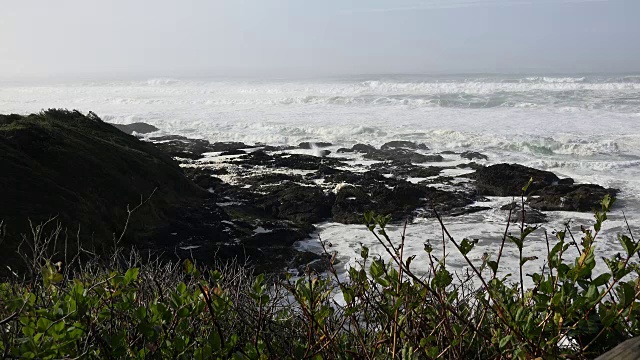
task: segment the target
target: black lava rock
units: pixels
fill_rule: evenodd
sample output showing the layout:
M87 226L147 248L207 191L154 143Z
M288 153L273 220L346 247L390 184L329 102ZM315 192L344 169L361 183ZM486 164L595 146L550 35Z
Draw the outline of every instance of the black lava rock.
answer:
M487 156L478 152L472 151L466 151L462 153L461 152L460 157L463 158L470 160L479 159L487 160L488 158Z
M522 189L533 177L533 182L529 187L528 191L531 192L559 182L560 180L556 175L551 172L539 170L516 164L498 164L478 169L471 177L475 179L475 185L479 195L492 196L518 196L522 194Z
M615 197L618 191L617 189L605 188L599 185L591 184L583 184L567 185L559 184L546 187L545 188L534 192L528 202L531 207L537 209L545 211L570 211L589 212L600 208L600 202L606 194Z
M421 143L417 144L413 142L409 141L391 141L382 145L380 149L383 150L393 149L398 148L402 148L416 150L429 150L429 149L425 144Z

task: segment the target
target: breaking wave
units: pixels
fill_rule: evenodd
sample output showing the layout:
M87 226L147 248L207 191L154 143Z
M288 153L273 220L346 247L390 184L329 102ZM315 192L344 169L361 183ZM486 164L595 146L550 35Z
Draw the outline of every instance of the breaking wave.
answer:
M154 86L173 85L179 83L180 81L176 79L166 78L157 78L155 79L150 79L146 81L146 84L150 86Z

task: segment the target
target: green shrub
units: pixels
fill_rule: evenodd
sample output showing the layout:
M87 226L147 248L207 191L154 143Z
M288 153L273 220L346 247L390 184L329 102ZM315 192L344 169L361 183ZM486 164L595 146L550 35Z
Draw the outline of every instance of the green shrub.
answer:
M537 230L521 223L518 236L505 235L497 254L512 243L520 252L520 265L518 283L510 283L507 277L499 277L500 255L494 260L486 256L481 264L474 264L467 256L476 243L469 240L455 241L436 212L437 218L450 241L467 262L470 274L455 273L425 245L430 270L426 276L416 276L410 267L414 257L404 257L404 233L396 243L385 232L389 217L365 214L367 227L389 254L390 261L370 257L368 248L363 247L358 265L348 269L346 278L339 276L332 263L329 273L280 278L251 274L249 269L234 263L204 271L186 259L183 263L142 262L134 253L127 257L121 252L105 263L94 262L72 271L63 271L44 259L34 277L0 283L0 352L4 357L53 359L62 358L308 359L551 358L590 358L606 351L628 338L640 335L640 288L638 264L632 261L640 249L639 242L625 235L617 236L626 254L603 260L609 268L609 273L594 274L599 231L614 200L606 196L591 228L582 228L581 239L575 239L567 227L548 240L548 253L544 268L530 274L534 284L529 290L523 286L523 268L529 259L521 255L528 235ZM570 262L569 251L577 251L577 256ZM336 301L339 294L345 301Z

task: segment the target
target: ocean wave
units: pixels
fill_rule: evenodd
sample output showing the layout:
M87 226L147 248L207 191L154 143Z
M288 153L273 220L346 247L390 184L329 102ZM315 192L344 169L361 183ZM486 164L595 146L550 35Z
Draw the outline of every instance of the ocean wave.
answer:
M347 92L353 91L358 92L399 93L426 94L459 93L466 93L483 94L503 92L557 91L601 91L624 90L640 90L640 82L587 82L582 78L577 79L571 78L542 78L542 80L532 80L522 79L513 82L499 81L493 81L489 82L476 80L449 82L444 81L404 83L398 82L364 81L359 88L350 89L346 87L339 90Z
M568 169L574 169L591 170L601 172L608 172L614 170L622 170L640 167L640 160L628 161L623 161L617 160L612 161L600 160L565 160L543 159L538 159L536 160L527 161L526 165L534 167L547 169L551 168Z
M453 80L439 79L428 81L369 80L358 82L347 82L333 83L320 81L316 82L290 82L275 84L268 83L262 84L206 83L199 85L217 94L268 95L273 96L291 94L300 94L316 96L337 96L384 95L423 95L456 94L462 93L469 94L519 93L538 92L609 91L640 91L640 81L624 81L620 79L613 81L588 81L581 78L542 78L536 81L523 79L463 79Z
M150 79L146 81L146 84L150 86L155 86L172 85L176 84L180 82L181 81L177 79L167 78L153 78L155 79Z
M11 88L12 97L4 101L11 102L22 101L27 102L37 97L43 101L53 100L58 104L75 103L101 104L105 101L125 105L149 105L176 106L201 105L212 106L292 106L303 105L360 106L402 106L410 108L466 108L471 109L512 108L521 109L548 108L571 112L576 112L602 109L606 111L639 114L640 110L640 77L630 75L616 78L552 77L530 77L514 78L498 77L453 79L439 78L424 80L383 79L359 81L315 81L251 82L182 80L167 78L150 79L143 82L121 82L93 83L89 85Z
M586 81L586 77L528 77L520 80L521 82L544 83L581 83Z

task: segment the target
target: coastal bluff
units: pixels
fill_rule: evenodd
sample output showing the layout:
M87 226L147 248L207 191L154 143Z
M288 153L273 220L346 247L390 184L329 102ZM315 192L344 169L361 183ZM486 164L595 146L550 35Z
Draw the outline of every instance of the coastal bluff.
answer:
M70 244L76 244L76 233L84 241L93 240L96 249L111 242L115 233L118 238L127 220L128 211L147 199L149 200L131 215L126 235L127 240L135 241L157 230L182 207L194 205L203 199L206 193L183 175L178 163L151 144L128 135L103 121L91 112L86 116L77 111L52 109L29 115L0 115L0 215L7 232L2 248L14 251L23 233L30 233L29 220L35 225L53 218L66 228Z

